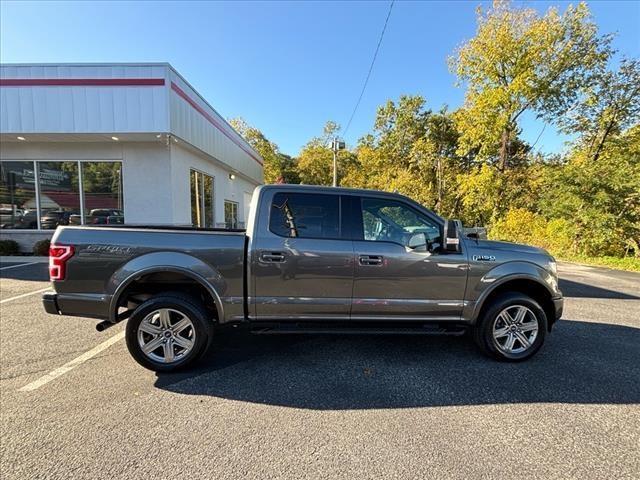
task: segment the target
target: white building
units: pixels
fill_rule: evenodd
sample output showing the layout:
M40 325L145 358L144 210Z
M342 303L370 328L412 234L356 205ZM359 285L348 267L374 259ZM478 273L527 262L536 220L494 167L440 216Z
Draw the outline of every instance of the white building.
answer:
M57 225L101 223L152 224L244 227L253 188L263 182L263 160L184 78L168 64L50 64L0 65L0 238L13 238L27 251L36 239L49 238Z

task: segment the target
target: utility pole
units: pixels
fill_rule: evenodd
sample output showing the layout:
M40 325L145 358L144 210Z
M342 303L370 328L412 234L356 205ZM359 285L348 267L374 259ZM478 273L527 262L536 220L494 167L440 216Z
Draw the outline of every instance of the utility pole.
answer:
M338 139L338 137L334 137L331 143L331 148L333 152L333 187L337 187L337 154L339 150L345 150L345 142Z

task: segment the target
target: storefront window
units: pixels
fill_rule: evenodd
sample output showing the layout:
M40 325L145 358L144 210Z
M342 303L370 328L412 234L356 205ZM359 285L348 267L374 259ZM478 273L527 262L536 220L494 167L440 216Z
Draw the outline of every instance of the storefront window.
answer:
M82 179L84 200L85 224L124 224L122 185L121 162L82 162Z
M202 190L200 186L202 174L194 170L190 170L190 181L191 203L191 217L193 226L200 226L202 213L202 207L201 190Z
M69 225L71 217L76 217L80 224L80 203L78 169L78 162L37 162L39 185L40 223L40 229L54 229L60 225Z
M234 229L238 228L238 203L226 200L224 204L225 216L225 224L226 228Z
M190 177L191 203L191 217L193 226L202 227L214 227L214 178L208 175L202 173L195 170L190 170Z
M55 229L58 225L81 224L113 224L124 223L121 162L89 162L67 161L48 162L18 161L1 161L0 166L0 229ZM36 188L36 166L38 183Z
M33 162L3 161L0 165L0 229L33 229L37 228L37 211L34 166Z
M204 179L203 185L204 189L204 209L205 227L211 228L214 227L214 214L213 191L213 177L207 175L203 175Z

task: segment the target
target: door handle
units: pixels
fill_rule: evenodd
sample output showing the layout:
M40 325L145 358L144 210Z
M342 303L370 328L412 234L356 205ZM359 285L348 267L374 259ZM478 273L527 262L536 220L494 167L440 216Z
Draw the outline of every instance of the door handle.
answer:
M270 263L281 263L285 261L285 257L284 253L280 252L264 252L260 254L260 259L265 262Z
M377 255L360 255L359 257L359 261L360 265L365 266L379 266L383 264L383 256Z

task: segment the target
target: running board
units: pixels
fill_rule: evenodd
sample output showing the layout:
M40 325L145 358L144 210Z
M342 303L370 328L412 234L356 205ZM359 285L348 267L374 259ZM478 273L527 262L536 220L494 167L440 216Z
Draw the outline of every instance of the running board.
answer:
M298 334L326 334L359 335L415 335L458 336L462 335L466 332L466 328L459 326L452 326L447 328L436 326L396 327L368 327L346 326L327 326L323 327L283 324L284 325L262 326L253 326L250 331L254 334L259 335Z

